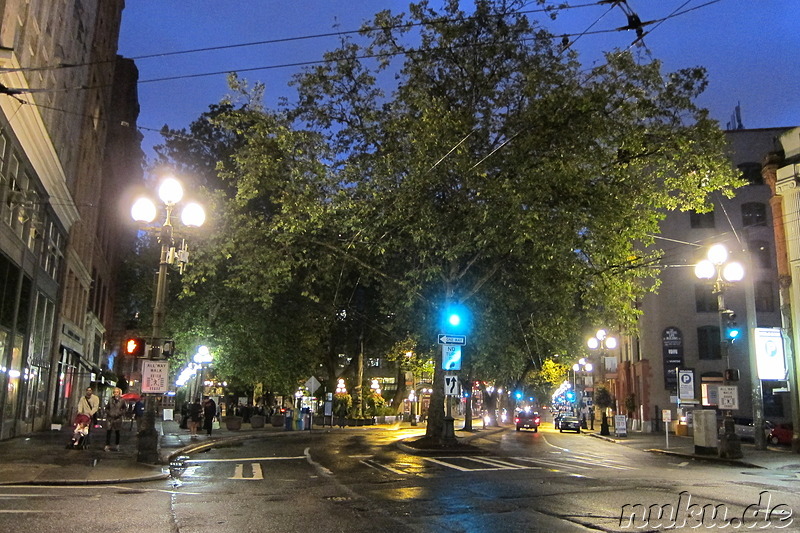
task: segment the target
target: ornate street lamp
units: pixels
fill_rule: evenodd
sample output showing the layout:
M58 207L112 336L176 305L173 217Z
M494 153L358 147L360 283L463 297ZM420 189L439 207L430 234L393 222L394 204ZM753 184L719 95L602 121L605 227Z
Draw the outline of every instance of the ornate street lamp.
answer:
M188 250L184 239L181 243L180 248L176 249L173 232L173 211L183 197L183 188L179 181L173 177L167 177L161 183L158 190L158 195L165 207L165 218L161 225L159 237L161 251L153 312L150 359L161 359L164 339L162 333L166 309L165 305L168 279L168 267L176 261L180 263L180 272L182 273L188 260ZM137 440L138 461L153 464L159 462L158 445L158 434L155 429L156 404L154 395L145 394L145 414L142 427ZM132 207L131 214L134 220L148 224L155 220L157 213L156 204L149 198L143 197L136 200ZM181 215L181 221L186 226L201 226L205 220L205 212L199 204L189 203L184 206Z
M738 328L730 328L726 331L726 321L732 321L735 314L726 307L724 295L727 287L734 283L741 281L744 277L744 268L742 264L736 261L728 261L728 251L723 244L714 244L708 250L706 259L700 261L695 267L695 274L697 278L705 280L713 280L712 292L717 298L717 309L719 316L720 344L720 354L727 367L724 373L724 384L728 385L730 377L738 376L738 371L730 368L730 344L739 334ZM730 410L726 410L723 422L724 433L720 440L719 456L730 458L739 458L743 457L740 440L735 433L735 424Z
M616 338L607 334L606 330L600 328L594 336L587 340L587 345L590 350L598 350L600 355L601 369L601 381L604 381L602 371L605 367L605 361L604 359L606 351L615 349L618 345ZM610 434L606 412L604 407L601 407L601 435L608 435ZM593 429L594 421L594 406L593 404L590 414L591 423Z
M583 429L588 429L587 424L588 406L585 405L585 393L587 377L591 380L591 374L593 370L593 364L585 358L580 358L578 362L573 365L573 388L575 389L576 397L576 402L580 405L582 414L581 421ZM577 378L580 373L581 375L581 384L580 391L577 387ZM593 418L592 416L591 428L593 431Z

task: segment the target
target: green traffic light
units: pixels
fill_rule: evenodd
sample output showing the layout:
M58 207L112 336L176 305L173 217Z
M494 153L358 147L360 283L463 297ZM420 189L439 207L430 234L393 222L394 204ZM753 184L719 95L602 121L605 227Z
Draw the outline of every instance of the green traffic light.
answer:
M448 319L449 324L453 326L457 326L460 325L461 321L461 317L457 314L451 314Z

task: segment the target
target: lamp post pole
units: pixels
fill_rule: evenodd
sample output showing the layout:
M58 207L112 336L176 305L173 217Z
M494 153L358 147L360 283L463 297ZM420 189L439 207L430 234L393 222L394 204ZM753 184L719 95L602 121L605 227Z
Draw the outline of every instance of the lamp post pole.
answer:
M726 319L731 319L735 314L725 305L725 291L729 283L741 281L744 276L744 269L740 262L728 261L728 251L723 244L715 244L710 247L707 253L707 258L699 262L695 268L695 274L699 279L713 280L712 292L717 298L717 309L719 317L720 341L720 356L725 361L726 369L723 375L723 385L728 385L735 372L731 369L730 360L730 344L732 340L726 333ZM720 439L719 456L725 458L734 459L743 457L740 440L735 433L735 426L730 409L726 409L723 421L723 434Z
M592 372L593 368L593 364L584 358L580 358L578 362L573 365L573 374L574 380L573 387L574 389L581 408L581 421L582 429L589 429L587 426L587 417L590 412L587 405L585 405L585 396L584 392L586 388L586 374ZM577 387L577 376L579 372L582 378L580 392ZM592 430L593 428L593 420L592 422Z
M166 312L166 296L168 281L168 266L177 258L181 263L181 272L189 254L183 245L177 252L174 246L172 215L175 206L183 198L183 187L173 176L162 180L157 193L164 204L166 213L165 219L161 226L159 237L161 248L157 281L155 293L152 324L151 347L148 359L157 360L162 358L163 329ZM159 436L155 428L156 410L156 394L163 394L166 390L160 393L146 393L142 390L145 401L145 410L143 422L137 441L137 461L154 465L159 462L158 441ZM134 203L131 213L134 220L150 223L155 219L157 210L155 203L148 198L140 198ZM198 204L190 203L185 206L182 213L182 222L188 226L201 226L205 219L205 213Z
M604 377L605 362L604 358L607 349L615 349L618 344L616 338L608 335L604 329L599 329L596 334L587 341L587 345L590 350L598 350L601 370L601 383L604 384L605 376ZM601 407L601 435L609 435L610 433L608 425L607 416L605 411L606 407ZM594 418L594 407L591 408L591 421L593 430ZM591 372L593 368L589 370Z

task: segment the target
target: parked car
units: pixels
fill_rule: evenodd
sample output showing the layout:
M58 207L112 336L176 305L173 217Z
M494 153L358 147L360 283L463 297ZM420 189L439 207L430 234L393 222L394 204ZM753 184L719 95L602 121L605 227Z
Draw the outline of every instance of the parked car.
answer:
M572 416L573 414L572 412L568 411L561 411L557 413L556 413L553 418L553 422L554 428L558 429L560 426L560 421L563 417L568 416Z
M733 417L734 423L734 433L742 440L751 442L755 440L755 426L752 418L744 417ZM771 430L775 426L772 422L765 420L764 423L764 429L765 435L768 439ZM722 435L724 432L724 416L720 422L719 434Z
M538 428L540 424L540 416L538 412L530 411L519 411L515 418L516 430L519 431L523 428L532 429L536 432L538 432Z
M769 443L774 445L781 444L791 445L793 430L792 424L776 424L770 430L767 439Z
M581 423L579 418L575 416L564 416L560 418L558 427L560 432L569 431L573 431L573 430L577 433L581 433Z

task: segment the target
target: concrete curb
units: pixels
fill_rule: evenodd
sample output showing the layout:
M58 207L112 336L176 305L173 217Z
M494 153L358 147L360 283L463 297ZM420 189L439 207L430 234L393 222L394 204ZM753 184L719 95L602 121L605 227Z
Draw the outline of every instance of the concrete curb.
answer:
M645 449L646 452L685 458L687 459L700 460L709 462L720 463L738 467L758 469L765 469L765 467L737 459L728 459L710 455L692 454L659 449Z
M644 449L645 452L684 458L694 460L699 460L709 462L720 463L739 467L759 469L764 469L765 467L738 459L728 459L710 455L695 454L655 448ZM626 444L631 441L626 441L593 433L588 433L589 436L610 442L620 444Z
M166 472L161 472L163 473L144 476L126 478L87 480L47 480L39 481L35 480L15 481L6 481L0 482L0 486L64 486L77 485L81 486L90 485L107 485L142 482L165 480L169 478L170 474Z

